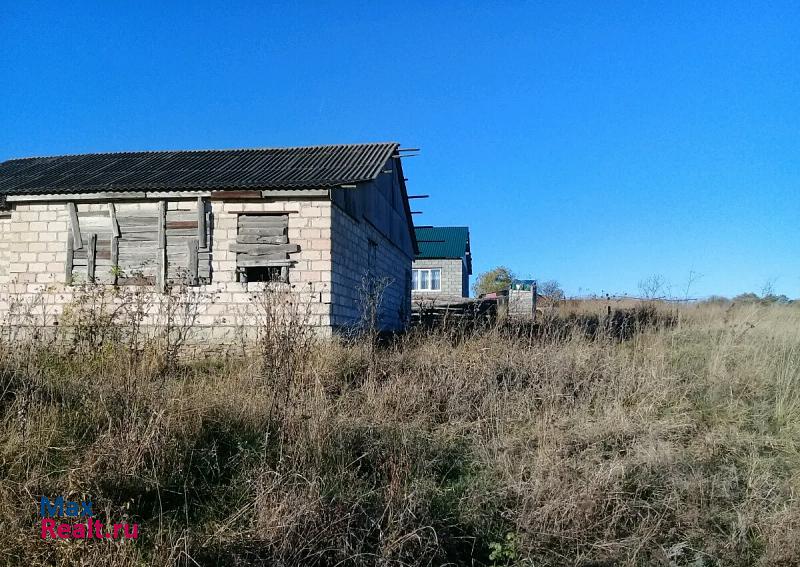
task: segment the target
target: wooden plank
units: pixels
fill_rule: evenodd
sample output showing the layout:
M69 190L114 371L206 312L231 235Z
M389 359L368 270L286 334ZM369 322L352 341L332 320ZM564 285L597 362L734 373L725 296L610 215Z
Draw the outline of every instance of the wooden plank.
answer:
M205 197L211 196L209 191L190 191L171 191L151 192L147 192L147 198L152 199L175 199L184 198L189 199L200 196Z
M197 221L197 216L194 211L168 210L167 213L167 222L182 221Z
M198 248L206 248L207 244L206 223L205 201L201 198L197 198L197 217L198 239Z
M158 237L158 232L154 231L149 232L123 232L123 237L122 235L121 241L126 242L151 242L155 245L157 245Z
M158 245L159 253L158 278L158 288L161 293L166 292L167 263L166 246L166 217L167 205L165 200L159 201L158 226Z
M291 266L293 261L287 260L278 260L256 259L246 259L241 261L237 260L237 266L242 268L249 267L272 267Z
M240 235L237 238L237 244L288 244L288 238L286 235L278 236L241 235Z
M257 190L242 190L240 191L212 191L210 194L210 198L214 199L237 200L252 200L254 199L261 200L261 191Z
M181 236L186 237L196 237L196 232L197 232L195 228L187 229L183 228L179 229L171 228L167 230L167 234L168 240L172 238Z
M198 281L198 242L195 238L187 242L188 254L188 267L189 271L190 285L197 285Z
M130 240L124 238L119 241L120 250L133 251L140 251L143 253L150 253L155 259L157 248L157 239L144 241Z
M118 208L116 212L118 220L137 219L151 219L154 223L158 213L158 202L152 203L144 203L145 208Z
M158 223L155 216L147 223L136 224L132 223L120 222L120 225L119 225L123 232L147 232L152 231L154 232L158 230Z
M72 281L72 276L74 257L73 237L72 233L69 233L67 239L67 245L65 265L65 284L69 285Z
M118 236L112 236L111 241L111 253L112 275L112 282L115 286L118 282L119 268L119 240ZM112 222L116 222L115 218Z
M277 227L273 226L269 227L239 227L237 233L237 234L248 235L273 236L277 235L282 234L286 231L286 227ZM273 234L277 231L280 231L279 234Z
M97 233L92 233L87 235L83 240L83 245L84 247L89 245L91 240L92 235L96 235L98 239L97 242L97 248L103 248L110 249L110 238L101 239Z
M111 228L107 216L105 216L101 219L81 219L81 231L84 235L84 240L86 239L85 235L87 234L94 233L110 235L111 233Z
M252 223L254 224L239 224L237 227L239 233L250 234L261 234L265 236L272 236L284 233L289 228L285 225L269 224ZM265 231L275 232L276 230L283 231L278 234L266 234ZM247 232L240 232L245 231Z
M139 231L153 231L158 229L158 217L156 213L151 217L129 217L129 219L124 219L118 215L118 219L122 232Z
M238 220L238 225L241 227L257 227L261 226L268 227L272 227L277 226L284 227L288 226L288 217L284 216L277 217L263 216L259 216L239 215Z
M183 241L181 246L170 246L166 248L167 252L168 258L187 257L187 245L189 241Z
M238 223L275 223L286 224L288 221L288 215L283 213L273 213L251 214L244 213L237 216Z
M80 227L76 204L70 201L67 205L71 223L71 228L74 241L74 245L77 250L83 247L81 235Z
M284 253L272 254L258 255L254 255L239 253L237 256L237 265L239 261L250 260L265 260L269 261L274 260L288 260L288 255Z
M157 267L153 258L143 259L129 258L121 257L119 266L122 271L129 275L139 271L146 271L150 273L157 273Z
M198 224L196 220L190 221L166 221L166 230L174 229L198 229ZM194 231L196 234L196 230Z
M240 217L247 217L254 218L258 217L267 218L288 217L289 214L296 213L300 211L293 210L271 211L248 211L244 210L238 211L232 210L227 212L230 214L234 214Z
M288 210L278 211L280 212L272 211L267 211L261 212L257 211L231 210L227 211L228 214L240 216L242 215L246 215L249 217L261 216L265 217L286 216L292 214L298 214L299 210Z
M89 282L94 282L95 278L96 246L97 248L97 234L91 234L88 248L87 253L87 278Z
M299 246L295 244L246 244L231 243L229 246L229 250L233 252L247 253L254 255L258 255L280 253L291 253L299 251Z
M115 203L108 203L108 211L111 223L111 227L112 235L117 238L121 235L119 223L117 221Z

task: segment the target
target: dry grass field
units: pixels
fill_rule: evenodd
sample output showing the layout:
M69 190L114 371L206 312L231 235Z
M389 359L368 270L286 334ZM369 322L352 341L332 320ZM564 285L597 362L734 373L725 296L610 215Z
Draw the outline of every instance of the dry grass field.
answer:
M623 338L558 324L556 333L503 326L471 332L417 331L378 347L368 338L348 342L317 339L299 324L279 320L263 332L257 350L169 362L156 342L138 348L88 332L66 345L42 338L3 343L0 366L0 565L343 565L665 565L796 565L800 563L800 314L797 306L748 305L656 306L664 316L647 319ZM140 523L138 541L43 541L39 534L38 499L42 494L92 500L97 518Z

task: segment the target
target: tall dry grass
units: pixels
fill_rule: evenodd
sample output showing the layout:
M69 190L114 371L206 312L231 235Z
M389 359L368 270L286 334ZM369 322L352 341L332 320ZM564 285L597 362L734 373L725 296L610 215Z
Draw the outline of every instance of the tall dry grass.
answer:
M115 340L84 349L34 337L2 345L0 394L0 563L14 565L768 565L800 565L800 506L795 495L800 479L800 310L790 306L688 306L640 325L624 336L553 323L553 333L495 327L472 332L416 331L376 349L351 341L324 340L308 333L299 310L291 317L267 315L258 347L248 353L182 360L165 371L157 347L130 348ZM35 506L41 494L90 498L101 521L141 523L139 541L41 541Z

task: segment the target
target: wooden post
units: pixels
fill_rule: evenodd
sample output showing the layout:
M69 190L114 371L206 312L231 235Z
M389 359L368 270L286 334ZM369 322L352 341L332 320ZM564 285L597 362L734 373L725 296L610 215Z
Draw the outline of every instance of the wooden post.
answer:
M112 284L117 286L120 269L119 266L119 237L112 234L111 239L111 244Z
M112 237L117 237L118 239L121 235L121 233L118 221L117 222L115 207L114 203L108 203L109 215L110 216L111 228Z
M204 198L197 198L198 218L198 248L203 249L207 248L206 219Z
M72 282L72 275L74 259L74 252L73 237L72 233L69 233L67 239L67 245L65 265L65 284L69 286Z
M198 285L198 241L195 239L190 239L187 241L188 249L188 260L189 280L189 285Z
M531 287L532 295L532 318L535 323L536 317L536 311L538 291L538 285L536 281L534 281Z
M93 283L95 280L96 254L97 238L97 234L91 233L89 241L89 248L87 251L87 277L88 281Z
M166 201L162 200L159 203L158 226L158 240L159 262L157 278L158 288L161 293L166 292L167 268L166 239L166 218L167 206Z
M67 207L70 217L71 225L71 229L73 237L73 245L75 249L83 249L83 244L80 229L79 218L77 212L77 208L75 202L68 202Z

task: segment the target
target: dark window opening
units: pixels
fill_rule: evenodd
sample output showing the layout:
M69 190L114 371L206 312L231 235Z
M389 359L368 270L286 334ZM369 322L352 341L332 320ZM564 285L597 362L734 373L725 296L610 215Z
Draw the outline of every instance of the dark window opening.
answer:
M241 268L239 274L241 282L277 282L288 283L288 267L284 266L275 267L272 266L268 267L251 267Z

